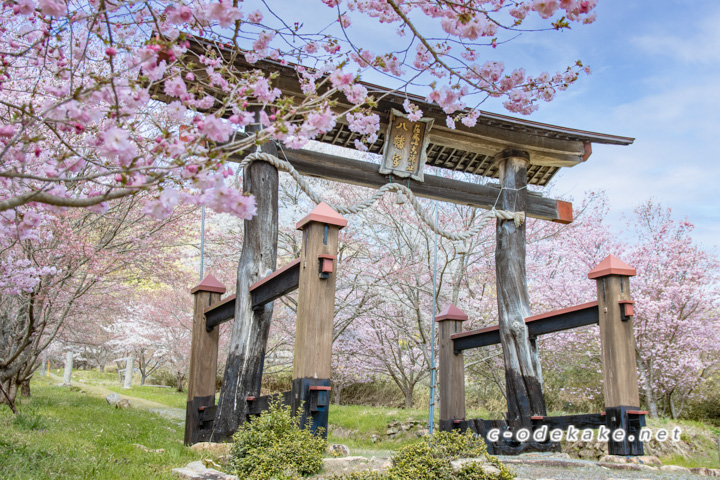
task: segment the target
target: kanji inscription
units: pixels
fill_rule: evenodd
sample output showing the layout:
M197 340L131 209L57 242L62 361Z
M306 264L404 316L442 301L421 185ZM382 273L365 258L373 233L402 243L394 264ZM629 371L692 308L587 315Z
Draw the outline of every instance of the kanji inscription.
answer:
M394 175L404 178L409 177L418 181L423 181L423 167L426 161L426 150L428 142L428 133L433 123L433 119L423 118L416 122L410 121L405 114L393 109L390 116L390 122L387 130L384 151L384 158L380 168L380 173Z

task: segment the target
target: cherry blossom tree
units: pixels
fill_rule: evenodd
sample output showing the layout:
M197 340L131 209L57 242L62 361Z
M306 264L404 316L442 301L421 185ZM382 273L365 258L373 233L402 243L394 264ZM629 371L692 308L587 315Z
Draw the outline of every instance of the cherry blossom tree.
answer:
M699 248L693 241L691 234L693 226L688 220L676 221L671 216L671 211L652 201L648 201L635 209L635 215L628 224L634 225L638 241L628 252L629 263L637 269L638 275L633 280L633 296L638 306L634 321L637 341L638 369L647 405L653 416L658 415L658 403L662 402L665 411L675 418L679 416L688 400L703 379L705 371L718 364L719 324L720 279L718 275L718 259Z
M124 200L112 202L104 214L80 210L63 210L38 216L39 221L28 230L23 230L23 219L3 224L10 234L0 238L3 247L0 253L0 263L7 271L0 286L0 381L7 395L3 400L12 401L18 386L28 381L37 367L39 355L56 339L72 345L72 335L63 333L63 327L72 332L81 332L85 322L94 322L100 310L110 311L116 303L112 300L123 291L126 284L140 278L151 281L158 270L146 262L150 256L156 262L170 264L176 256L171 246L183 237L184 221L188 216L179 212L165 220L160 221L141 215L141 197L130 197Z
M536 0L413 1L401 0L317 0L304 18L268 2L246 7L238 2L204 0L123 2L104 0L7 0L0 6L0 105L1 211L4 221L22 223L26 229L43 219L43 213L59 206L105 209L108 201L147 191L144 213L160 218L167 217L180 202L200 204L247 219L254 214L254 200L229 184L227 158L271 139L296 149L331 129L342 116L362 138L354 145L360 149L377 137L380 117L372 111L380 99L358 81L362 76L381 75L399 91L421 89L448 114L448 125L474 125L479 113L476 107L489 97L503 98L507 110L528 114L589 71L579 62L560 72L530 74L520 65L505 69L504 62L485 60L484 48L498 48L519 34L545 29L565 30L573 23L592 23L597 0L540 1ZM263 60L293 66L301 96L287 97L277 88L275 71L251 69ZM239 134L260 107L263 131L250 135ZM369 43L366 27L355 28L355 23L367 24L389 41ZM414 119L423 116L418 106L406 100L405 109ZM336 98L352 106L340 112L334 109Z

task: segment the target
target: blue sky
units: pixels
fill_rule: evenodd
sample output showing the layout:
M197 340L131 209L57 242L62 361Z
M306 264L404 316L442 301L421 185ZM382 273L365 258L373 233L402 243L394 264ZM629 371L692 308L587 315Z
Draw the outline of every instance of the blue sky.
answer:
M620 233L623 226L622 215L629 216L635 206L651 198L672 209L675 219L687 218L697 226L693 237L708 250L716 250L720 242L720 204L715 197L720 170L715 150L720 129L720 0L598 0L598 20L590 26L573 25L570 31L528 33L495 50L488 49L481 53L491 59L502 59L508 69L523 66L531 74L562 70L579 59L594 70L591 76L582 76L578 83L527 118L552 124L637 138L635 144L628 147L594 145L593 154L586 163L562 170L556 178L552 196L572 197L579 201L585 191L607 191L611 202L610 220ZM286 19L301 20L310 32L316 26L331 23L336 13L316 0L295 2L273 0L267 3ZM404 41L394 36L395 27L383 25L381 32L374 21L353 15L353 24L349 32L359 43L379 53L387 51L389 45L400 46ZM480 106L485 110L507 114L499 103L490 101ZM246 13L258 6L266 12L257 0L250 0L244 6ZM383 78L370 75L362 79L385 85Z
M592 131L636 137L635 143L628 147L594 145L593 154L587 163L563 170L556 178L555 194L581 197L586 190L606 190L611 200L611 220L619 230L622 226L622 215L631 215L633 206L651 198L672 209L674 218L687 218L697 226L693 237L706 248L715 251L720 243L720 203L717 198L720 169L716 151L720 128L720 2L675 0L651 1L598 0L598 19L595 24L560 33L552 32L528 35L506 49L506 59L515 57L554 70L578 58L593 68L593 74L583 78L570 89L529 117L534 120ZM486 109L500 111L496 104Z

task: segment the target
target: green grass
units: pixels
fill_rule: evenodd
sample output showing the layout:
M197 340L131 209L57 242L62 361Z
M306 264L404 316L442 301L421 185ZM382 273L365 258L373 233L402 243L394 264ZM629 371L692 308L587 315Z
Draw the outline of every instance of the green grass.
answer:
M179 393L173 388L163 388L148 386L134 386L129 389L125 389L116 385L102 385L107 389L120 394L143 399L163 404L172 407L185 409L187 402L187 393Z
M413 430L409 433L396 435L396 438L390 438L385 434L389 423L396 421L403 423L412 420L421 422L423 426L427 426L428 412L426 408L405 409L401 408L355 405L331 405L329 413L330 434L327 439L331 443L341 443L360 453L378 451L394 451L418 439ZM467 413L473 417L487 416L487 412L471 411ZM333 431L332 426L339 427L351 435L337 435L337 430ZM436 429L439 421L439 412L436 408L434 421ZM372 435L378 436L377 442L372 442Z
M7 480L52 478L57 479L173 479L172 469L201 458L182 445L183 427L143 410L131 409L125 410L112 408L102 399L93 397L76 390L54 386L47 378L33 381L31 399L22 399L18 406L19 414L15 417L5 405L0 410L0 478ZM148 453L133 445L140 444L150 449L165 449L164 453Z
M720 459L718 455L718 446L715 440L720 437L720 428L699 421L689 420L674 420L666 418L653 419L647 418L647 426L655 431L661 428L671 431L676 426L681 428L681 440L693 446L695 452L690 456L684 456L679 454L664 456L660 458L663 463L682 466L687 468L704 467L716 469L720 469Z

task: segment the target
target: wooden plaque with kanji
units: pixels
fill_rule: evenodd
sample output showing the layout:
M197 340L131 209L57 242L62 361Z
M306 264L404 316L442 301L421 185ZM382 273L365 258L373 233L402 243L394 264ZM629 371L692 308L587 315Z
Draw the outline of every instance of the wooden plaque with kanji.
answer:
M423 118L415 122L410 121L407 115L393 108L390 115L390 122L388 126L384 148L384 157L379 172L383 174L390 174L404 178L409 177L417 181L423 182L423 168L426 161L426 149L429 142L429 132L434 120L429 118Z

